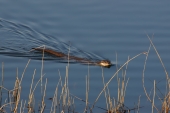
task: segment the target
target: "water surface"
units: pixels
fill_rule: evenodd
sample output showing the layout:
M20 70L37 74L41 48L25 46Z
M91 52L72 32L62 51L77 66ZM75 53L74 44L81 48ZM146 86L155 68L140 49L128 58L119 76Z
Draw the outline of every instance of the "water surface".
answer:
M137 54L142 52L147 51L150 43L146 35L147 33L151 38L153 34L153 41L168 71L169 67L169 60L170 56L169 52L170 32L169 34L170 26L170 19L169 12L170 14L169 2L153 1L136 1L132 0L128 1L101 1L103 0L93 1L88 0L84 1L56 1L52 0L48 1L32 1L34 0L26 1L2 1L0 3L0 16L3 20L12 22L16 25L22 25L30 27L31 31L41 33L46 35L41 35L33 34L32 36L37 42L41 37L46 38L47 41L51 43L48 36L53 37L53 40L59 40L67 44L71 43L72 46L78 49L92 53L98 56L101 56L110 60L115 63L116 61L116 52L118 57L117 64L122 65L128 58L128 56L132 57ZM142 74L145 57L145 55L142 55L129 63L127 73L127 78L130 78L126 91L125 104L130 108L134 108L134 103L137 103L140 95L141 95L141 102L140 106L145 106L139 110L142 112L151 111L151 103L148 102L142 87ZM152 47L148 58L145 82L149 93L153 87L153 80L159 81L158 86L165 95L165 76L164 71ZM85 77L88 73L88 66L75 63L69 66L69 84L70 92L84 99L85 99ZM6 56L2 53L0 56L0 62L5 62L5 81L6 87L13 88L9 84L13 85L15 77L16 69L18 67L21 77L21 74L28 60L28 57L20 57ZM67 63L48 61L44 61L44 71L45 75L48 79L48 88L47 98L52 96L59 78L58 71L59 70L63 78L65 75L65 70ZM103 87L102 78L102 67L90 66L90 93L89 99L92 104ZM41 60L31 60L31 61L24 79L23 87L28 90L34 69L37 69L36 79L39 79L41 71ZM116 77L109 85L111 97L117 98L117 83ZM116 68L112 66L110 69L104 68L105 81L109 80L115 72ZM85 104L82 101L76 100L77 104L77 111L82 112ZM103 94L96 105L106 108L105 99ZM5 41L10 34L5 35L1 33L1 40L3 36ZM159 108L161 108L161 102L157 99L156 103ZM106 111L96 108L96 112L104 112ZM28 44L24 40L23 45ZM159 98L164 98L161 94ZM20 30L24 31L25 27ZM22 36L26 38L28 36ZM47 100L48 103L51 103ZM119 74L120 78L121 74Z

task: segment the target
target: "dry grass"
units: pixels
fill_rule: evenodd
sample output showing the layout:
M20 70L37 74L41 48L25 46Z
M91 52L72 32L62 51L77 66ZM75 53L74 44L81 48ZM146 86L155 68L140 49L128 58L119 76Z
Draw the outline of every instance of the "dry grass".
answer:
M152 105L152 113L156 113L154 112L161 113L169 113L170 109L170 96L169 98L170 94L170 82L168 73L161 58L161 57L156 48L150 37L147 35L148 38L150 42L150 45L146 54L146 58L145 60L143 72L142 77L143 88L147 98L150 102ZM155 95L157 94L156 90L157 86L156 85L156 81L154 80L153 88L154 87L153 93L153 97L151 100L151 97L150 97L148 92L146 91L145 82L145 76L146 64L149 54L151 47L153 47L155 52L156 53L163 68L165 73L167 86L166 89L167 87L167 93L165 93L165 96L163 100L164 101L160 100L162 104L162 108L160 110L157 106L156 108L155 101ZM158 98L160 98L159 96Z
M88 70L88 74L85 79L86 83L85 95L86 99L82 99L70 93L68 85L69 85L69 60L68 58L68 63L66 67L66 74L63 81L60 72L61 71L58 71L59 75L59 79L57 84L56 87L55 92L52 98L51 97L52 102L50 110L48 110L48 112L53 113L77 113L74 101L76 99L78 99L85 103L84 109L83 112L86 113L92 113L94 107L95 107L106 110L103 112L108 113L124 113L135 112L139 113L141 107L140 106L140 94L137 106L132 109L129 109L125 104L126 89L128 85L129 79L130 78L126 78L126 70L127 72L129 62L130 62L139 56L145 54L146 58L144 62L144 67L142 75L142 79L143 87L145 94L147 98L151 104L152 109L152 113L168 113L170 110L170 83L169 76L164 65L160 55L159 54L150 37L148 36L149 42L150 40L150 45L147 52L142 52L131 58L128 57L128 60L121 66L120 67L116 65L116 71L112 76L106 83L103 70L103 67L101 67L102 73L102 78L103 82L100 84L103 84L103 88L96 98L94 102L92 103L89 102L90 94L89 96L90 88L90 76L89 67ZM17 71L16 78L14 86L14 88L9 90L10 89L5 88L4 83L4 65L2 62L1 86L0 84L0 113L14 112L15 113L24 113L26 112L31 113L38 112L43 113L47 112L46 109L46 104L45 100L46 94L46 87L48 83L48 79L43 77L45 76L45 75L43 71L43 59L44 55L43 54L42 59L41 76L38 81L34 84L35 73L36 75L36 68L34 71L30 85L29 93L28 96L28 100L25 100L21 99L22 91L23 77L24 79L25 72L30 62L30 60L28 61L22 74L21 78L18 77L18 69ZM151 97L146 89L145 84L145 75L146 65L148 57L151 47L153 47L157 55L164 70L166 78L167 86L167 92L164 98L162 102L161 100L162 106L160 110L155 104L155 100L157 97L157 91L156 93L157 86L156 82L154 79L153 88L153 93L152 97ZM118 89L117 87L117 97L112 97L110 94L111 90L109 89L109 85L113 79L117 80ZM41 99L38 110L37 112L35 106L36 102L36 99L34 98L36 94L34 93L37 88L38 84L42 85L41 86ZM103 93L104 93L105 98L106 108L102 108L101 106L96 106L96 104ZM9 98L5 99L1 99L4 97L3 92L6 91L8 96L7 97ZM41 82L45 79L45 83ZM120 72L122 77L120 77L119 78ZM59 88L61 88L61 92L60 93ZM68 55L69 57L69 53L68 51ZM117 57L116 60L117 62ZM102 109L101 112L102 113Z

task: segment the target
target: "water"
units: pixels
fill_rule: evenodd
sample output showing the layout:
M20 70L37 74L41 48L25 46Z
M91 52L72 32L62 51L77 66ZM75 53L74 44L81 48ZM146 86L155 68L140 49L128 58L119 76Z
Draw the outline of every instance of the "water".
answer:
M99 62L108 60L97 55L84 51L81 50L72 46L71 43L66 43L61 41L55 37L52 37L48 35L37 32L33 30L27 26L21 24L17 24L1 19L0 22L0 31L3 36L1 39L0 45L1 45L0 49L0 53L4 55L20 57L27 57L29 58L42 60L42 56L44 60L51 60L56 61L56 60L64 62L68 62L68 55L69 57L69 62L80 62L88 64L96 64ZM56 54L60 56L58 57L56 57L56 55L50 53L53 52L58 53ZM9 38L4 38L4 37L8 37ZM44 55L43 53L44 50Z
M170 48L169 41L170 19L169 12L170 14L169 2L151 1L140 1L140 2L131 0L126 2L116 1L74 1L68 2L70 1L33 1L0 1L0 18L6 21L9 21L17 25L21 25L28 26L32 30L39 33L46 34L44 37L49 42L48 36L53 37L53 40L59 40L67 44L71 43L72 46L78 49L92 53L103 58L106 58L110 60L114 63L116 63L116 52L118 57L117 64L122 66L129 56L132 57L141 52L147 51L150 43L146 35L147 33L151 38L153 34L153 41L168 71L169 68L169 56L170 58L169 49ZM145 55L141 55L129 63L126 77L130 79L126 90L125 105L130 108L134 108L134 103L137 103L140 95L141 95L140 105L145 107L140 108L140 112L151 111L151 103L148 102L142 87L142 74L145 57ZM147 67L145 75L145 84L149 93L153 87L153 80L160 81L157 85L165 95L165 76L164 71L153 48L151 49L147 63ZM69 69L69 87L71 93L85 100L85 77L88 73L88 66L77 63L75 64L70 64ZM28 60L28 57L13 57L15 53L10 56L0 55L0 62L4 62L5 66L5 80L4 84L10 89L12 89L15 77L16 69L18 67L20 77ZM44 61L44 73L46 73L45 77L48 78L48 83L46 101L49 105L47 108L50 106L49 97L53 96L55 88L59 79L58 69L63 77L63 80L66 72L65 70L67 63L48 61ZM90 103L94 102L103 87L102 80L102 71L100 67L90 66L90 90L89 97ZM31 60L31 61L27 69L23 84L23 89L29 89L33 72L36 68L36 80L39 79L41 71L41 60ZM117 81L115 77L109 85L111 97L117 98ZM110 69L104 68L105 81L109 80L115 72L116 67L111 67ZM83 112L85 103L76 99L75 99L78 112ZM103 94L96 104L101 107L106 108L104 95ZM43 37L34 33L35 40L38 40ZM156 105L160 110L161 104L157 97ZM104 112L106 111L96 108L94 112ZM3 37L5 41L8 35L1 34L1 38ZM23 42L24 46L28 42ZM161 94L159 98L164 98ZM21 31L25 31L23 27ZM118 74L121 78L121 73ZM37 88L38 93L39 88Z

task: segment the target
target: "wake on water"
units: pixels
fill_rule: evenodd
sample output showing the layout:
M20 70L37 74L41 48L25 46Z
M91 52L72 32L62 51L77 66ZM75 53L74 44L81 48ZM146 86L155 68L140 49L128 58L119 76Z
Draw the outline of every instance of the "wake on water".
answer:
M19 57L26 57L34 59L38 59L41 60L42 58L42 52L38 51L32 50L32 48L42 47L42 45L46 49L55 50L53 51L61 52L65 54L68 54L68 52L70 56L75 56L81 58L87 59L93 62L98 62L102 60L106 60L106 59L102 57L95 54L89 52L83 51L77 48L72 46L72 45L59 40L58 38L52 36L36 31L25 25L20 24L8 21L0 18L0 35L1 33L0 40L0 53L1 55L5 55ZM66 59L64 59L58 58L53 55L51 55L44 53L44 60L50 60L63 62L67 62ZM74 63L76 61L72 60L74 61L69 61Z

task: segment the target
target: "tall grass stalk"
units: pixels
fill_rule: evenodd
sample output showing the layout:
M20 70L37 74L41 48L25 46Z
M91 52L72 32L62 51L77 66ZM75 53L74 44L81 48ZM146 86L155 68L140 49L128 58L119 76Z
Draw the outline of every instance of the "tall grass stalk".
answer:
M86 96L85 104L87 104L85 106L84 113L87 113L88 111L89 105L88 107L89 103L88 101L89 97L89 95L90 85L89 87L90 83L90 74L89 63L88 66L88 75L85 76L86 82L86 94L85 92Z
M154 104L155 96L155 92L156 88L155 87L156 87L156 83L154 79L154 89L152 104L152 113L154 113Z
M0 94L0 106L2 106L2 90L4 79L4 63L2 61L2 75L1 73L2 76L1 81Z
M160 55L157 50L150 37L147 35L148 38L150 42L156 53L158 57L163 68L166 76L166 79L169 80L169 76L167 71L162 60Z
M137 113L139 113L140 105L140 100L141 94L139 97L137 109Z
M88 99L89 87L89 78L90 77L86 76L86 94L85 92L86 96L85 104L86 102L84 113L87 113L88 109Z
M147 52L145 52L146 58L145 56L144 66L142 74L142 82L144 91L146 96L151 103L152 103L152 101L149 95L146 90L145 85L145 78L144 80L145 76L146 64L147 64L148 56L150 52L151 46L153 45L150 44ZM159 111L155 105L154 108L158 111Z
M41 72L41 95L43 99L43 82L42 84L43 80L42 78L43 74L44 62L43 63L44 59L44 53L45 45L41 46L43 47L42 50L43 48L42 59Z
M108 100L109 101L110 100L110 96L108 92L108 95L105 88L104 91L104 93L106 101L106 105L108 112L110 109ZM102 71L102 74L103 86L105 86L105 81L104 76L103 67L101 67ZM107 89L109 93L108 86L107 88Z
M54 95L52 99L52 104L50 113L56 113L56 106L60 106L58 100L58 93L59 85L62 81L61 80L60 70L59 73L59 77L60 77L56 87Z
M102 90L98 95L96 99L91 108L91 111L93 109L96 103L101 95L105 89L109 84L111 81L123 67L127 65L125 64L127 64L132 60L141 55L144 54L143 52L139 54L138 54L127 61L121 66L109 80L106 84Z
M41 108L40 113L43 113L45 108L45 101L46 89L47 82L47 78L46 77L45 89L44 87L43 97L41 103Z
M34 102L35 98L34 100L34 94L32 92L33 85L34 81L35 73L36 73L36 69L35 68L32 78L32 82L31 83L29 96L28 103L28 113L29 113L33 112L35 104L35 100Z

